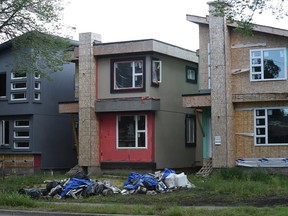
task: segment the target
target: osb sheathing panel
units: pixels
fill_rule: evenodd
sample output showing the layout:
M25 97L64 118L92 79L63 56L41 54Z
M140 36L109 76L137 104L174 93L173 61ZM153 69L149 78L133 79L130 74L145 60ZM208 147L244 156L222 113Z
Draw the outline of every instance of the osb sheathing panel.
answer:
M34 156L32 155L2 155L1 158L1 160L4 160L4 166L7 167L17 167L28 168L32 168L34 165Z
M255 35L251 37L242 37L237 33L231 29L230 34L231 46L231 67L230 74L233 70L240 69L245 69L250 68L250 49L261 49L283 47L288 47L288 38L279 36L262 33L254 32ZM261 92L262 93L276 93L287 92L288 88L287 81L275 81L253 82L250 81L250 71L249 71L233 75L232 76L232 94L245 94ZM267 44L264 46L255 46L239 48L232 48L234 46L239 45L256 44L260 44L258 43Z
M283 103L279 102L273 102L265 103L253 103L251 107L251 103L244 103L236 107L236 112L234 113L235 145L235 154L236 158L248 158L277 157L287 157L288 153L288 146L254 146L254 136L245 136L240 133L249 133L254 134L254 112L252 108L263 107L288 106L288 102ZM247 108L252 110L242 110Z

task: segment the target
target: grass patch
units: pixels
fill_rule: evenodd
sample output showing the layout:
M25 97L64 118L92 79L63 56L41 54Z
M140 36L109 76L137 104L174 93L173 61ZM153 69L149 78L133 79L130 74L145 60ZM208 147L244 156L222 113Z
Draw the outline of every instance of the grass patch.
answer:
M154 214L161 215L220 215L283 215L287 208L283 207L277 207L277 205L285 205L288 201L288 176L272 174L262 169L245 169L236 167L236 168L221 169L214 172L211 176L204 178L193 175L188 175L189 181L194 184L197 188L186 189L188 188L179 189L171 193L165 193L152 196L139 194L131 195L93 196L88 198L72 199L62 199L36 200L29 197L17 194L17 191L22 188L28 188L45 186L44 180L59 179L67 179L67 176L54 176L40 175L18 176L6 176L5 180L0 181L0 208L27 209L70 212L120 214L132 214L136 215L143 214L150 215ZM112 185L122 188L123 183L127 180L127 176L92 176L91 179L96 179L101 181L109 179ZM190 206L229 206L232 208L198 209ZM270 201L276 202L273 208L263 208L259 209L250 205L258 206L259 202L262 202L260 206L270 205ZM236 208L239 204L242 208ZM78 205L82 205L80 209Z

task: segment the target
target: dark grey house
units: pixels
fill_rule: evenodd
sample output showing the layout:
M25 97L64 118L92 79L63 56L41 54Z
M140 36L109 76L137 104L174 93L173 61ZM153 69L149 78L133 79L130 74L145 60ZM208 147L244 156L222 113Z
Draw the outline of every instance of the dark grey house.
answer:
M11 47L11 40L0 45L0 160L4 161L5 168L9 171L25 171L34 172L38 170L51 170L68 169L77 164L77 156L72 133L70 115L59 114L58 109L58 101L68 101L74 99L74 84L75 68L74 63L64 65L62 71L51 75L52 81L32 73L17 74L12 72L13 64L13 59Z

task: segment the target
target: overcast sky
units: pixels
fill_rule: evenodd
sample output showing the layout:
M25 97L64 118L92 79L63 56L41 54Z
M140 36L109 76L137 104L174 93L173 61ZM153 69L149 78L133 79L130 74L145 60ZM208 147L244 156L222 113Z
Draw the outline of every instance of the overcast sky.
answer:
M152 38L178 46L195 51L199 47L198 32L198 25L192 23L186 20L186 14L196 15L205 17L208 13L208 7L207 2L211 0L70 0L70 4L66 8L64 14L64 20L65 24L75 27L74 39L78 40L79 33L86 32L93 32L102 35L102 42L109 42L133 40L144 39L148 39ZM270 17L268 19L264 14L258 18L258 24L269 25L281 28L288 28L288 20L277 21Z

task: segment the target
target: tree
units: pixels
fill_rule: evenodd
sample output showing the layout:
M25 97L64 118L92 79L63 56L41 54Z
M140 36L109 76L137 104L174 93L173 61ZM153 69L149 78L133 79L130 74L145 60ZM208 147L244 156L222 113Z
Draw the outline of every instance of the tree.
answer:
M69 60L67 53L70 45L68 38L61 32L66 28L61 21L61 13L64 8L65 1L61 0L0 0L0 42L11 40L15 58L15 67L12 69L17 72L38 73L49 78L49 74L61 70L61 66ZM44 71L46 68L46 74Z
M238 24L237 30L241 32L242 34L247 35L252 35L253 22L255 15L260 14L264 12L271 12L272 15L276 17L276 19L280 19L288 15L288 0L214 0L214 6L215 8L213 12L219 16L226 16L227 20L234 23Z

